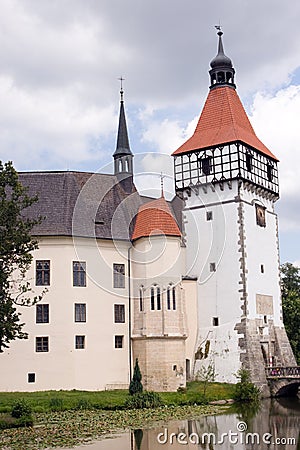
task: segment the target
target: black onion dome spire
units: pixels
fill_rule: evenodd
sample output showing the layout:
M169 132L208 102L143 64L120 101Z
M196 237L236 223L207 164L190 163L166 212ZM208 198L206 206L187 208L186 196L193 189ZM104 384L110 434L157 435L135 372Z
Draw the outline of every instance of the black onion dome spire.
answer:
M209 71L211 82L210 90L220 86L229 86L235 88L234 79L235 70L233 67L231 59L225 55L224 50L222 39L223 32L221 30L219 26L215 28L219 29L218 34L219 38L218 47L218 52L215 58L210 62L211 70Z

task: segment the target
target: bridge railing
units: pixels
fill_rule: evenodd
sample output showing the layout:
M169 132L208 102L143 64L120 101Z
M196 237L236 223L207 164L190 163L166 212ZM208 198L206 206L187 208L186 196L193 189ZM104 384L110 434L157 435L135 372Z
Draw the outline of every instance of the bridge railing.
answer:
M266 374L267 378L276 378L280 377L281 378L289 378L287 377L296 378L300 378L300 366L294 366L290 367L278 366L274 367L268 366L270 367L266 367Z

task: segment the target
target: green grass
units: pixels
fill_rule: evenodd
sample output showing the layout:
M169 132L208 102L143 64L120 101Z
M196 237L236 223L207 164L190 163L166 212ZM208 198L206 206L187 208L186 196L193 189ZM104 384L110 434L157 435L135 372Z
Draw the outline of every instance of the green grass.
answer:
M41 412L77 409L94 409L109 410L122 409L128 396L128 390L99 391L95 392L71 390L73 391L60 391L43 391L28 393L30 392L0 392L0 412L10 412L13 404L17 400L24 399L31 405L33 412ZM167 405L179 405L200 403L204 403L203 394L203 382L189 382L185 392L160 393L163 403ZM209 383L207 387L206 396L207 401L232 398L234 385L222 383Z

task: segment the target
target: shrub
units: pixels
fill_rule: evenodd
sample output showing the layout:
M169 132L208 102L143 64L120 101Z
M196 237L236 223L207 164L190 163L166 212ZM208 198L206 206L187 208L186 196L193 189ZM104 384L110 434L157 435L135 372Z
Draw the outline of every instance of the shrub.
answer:
M12 407L11 415L13 418L17 418L17 419L23 416L30 416L32 412L32 408L31 408L30 404L27 403L26 400L22 399L15 402Z
M32 417L31 414L27 414L29 415L23 415L19 418L16 421L16 426L19 427L32 427L34 422Z
M143 391L143 386L141 382L142 377L138 362L138 359L136 359L133 376L129 386L129 391L130 395L134 395L135 394Z
M49 406L51 411L62 411L63 409L63 400L60 398L56 397L52 397L51 399L50 397Z
M162 401L158 393L150 391L143 391L145 392L140 392L132 395L128 397L125 403L125 408L130 409L135 409L154 408L158 407L162 405Z
M80 410L84 410L91 409L91 405L88 399L82 398L83 399L79 399L75 407L75 409Z
M258 401L260 396L260 392L258 388L250 381L250 375L248 371L244 369L240 369L237 374L237 376L240 380L235 386L234 394L233 396L236 401Z

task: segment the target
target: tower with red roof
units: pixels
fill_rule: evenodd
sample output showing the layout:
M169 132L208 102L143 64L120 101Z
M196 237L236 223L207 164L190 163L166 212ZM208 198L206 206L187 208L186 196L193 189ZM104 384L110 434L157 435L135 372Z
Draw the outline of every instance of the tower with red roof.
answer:
M257 137L236 91L235 72L231 59L225 55L222 39L223 32L218 30L218 54L210 63L210 86L207 98L194 133L189 139L174 152L175 186L177 195L185 200L184 216L187 259L187 275L198 276L198 335L195 350L194 375L205 366L214 366L217 381L236 382L235 374L242 367L248 369L254 382L267 392L265 368L271 364L294 365L295 361L283 326L280 289L277 217L274 211L274 205L279 196L277 158Z

